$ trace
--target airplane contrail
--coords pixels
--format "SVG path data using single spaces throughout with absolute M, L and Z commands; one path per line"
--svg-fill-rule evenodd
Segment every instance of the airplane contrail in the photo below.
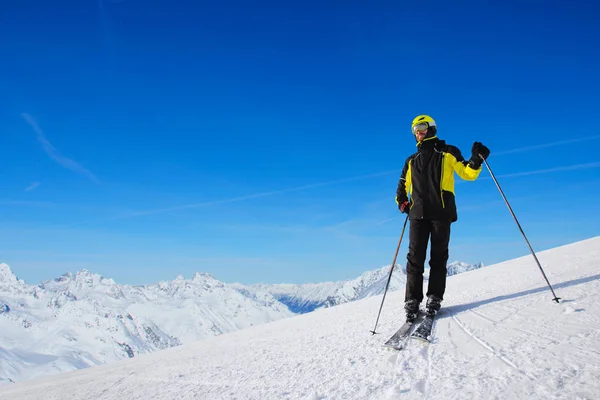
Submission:
M 498 175 L 498 177 L 503 178 L 525 176 L 548 173 L 555 172 L 559 172 L 563 171 L 584 169 L 595 168 L 600 167 L 600 162 L 593 162 L 589 163 L 577 164 L 569 166 L 557 167 L 548 169 L 529 171 L 525 171 L 521 172 Z
M 61 155 L 58 151 L 46 137 L 34 118 L 30 115 L 26 113 L 21 113 L 22 116 L 32 128 L 36 135 L 38 141 L 47 155 L 58 164 L 68 169 L 85 176 L 97 183 L 99 183 L 98 178 L 83 166 L 77 162 Z
M 114 220 L 175 211 L 232 203 L 296 191 L 300 191 L 337 184 L 372 178 L 387 175 L 394 173 L 400 173 L 401 169 L 396 169 L 381 172 L 322 182 L 295 187 L 275 190 L 218 200 L 188 204 L 177 206 L 129 213 L 124 215 L 107 218 L 106 220 Z M 499 175 L 500 178 L 514 177 L 531 175 L 562 171 L 600 167 L 600 162 L 593 162 L 591 163 L 579 164 L 548 169 L 521 172 Z M 600 138 L 600 134 L 583 138 L 564 140 L 508 150 L 496 153 L 496 155 L 503 155 L 549 147 L 558 145 L 571 143 Z M 481 179 L 492 179 L 489 177 L 482 177 Z
M 237 202 L 274 195 L 290 192 L 299 191 L 337 184 L 377 177 L 400 172 L 400 170 L 389 170 L 386 171 L 370 174 L 311 184 L 295 187 L 275 190 L 230 198 L 204 202 L 183 205 L 165 208 L 142 211 L 130 213 L 124 215 L 108 218 L 110 220 L 162 213 L 166 212 L 210 206 Z
M 541 149 L 560 145 L 569 144 L 580 142 L 588 140 L 592 140 L 599 139 L 600 135 L 595 135 L 593 136 L 583 137 L 552 142 L 512 149 L 498 152 L 491 154 L 496 155 L 504 155 L 511 154 L 528 151 Z

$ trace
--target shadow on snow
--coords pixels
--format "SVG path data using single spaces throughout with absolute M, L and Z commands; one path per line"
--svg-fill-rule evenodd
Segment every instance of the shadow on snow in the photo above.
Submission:
M 551 292 L 547 285 L 535 289 L 527 290 L 512 294 L 504 295 L 469 303 L 462 304 L 446 307 L 445 310 L 452 314 L 461 312 L 488 304 L 513 299 L 547 291 L 550 296 L 550 302 L 552 299 Z M 557 291 L 562 288 L 579 285 L 600 279 L 600 274 L 560 283 L 552 286 L 558 297 L 561 297 Z M 561 300 L 560 303 L 565 303 L 570 302 L 570 300 Z

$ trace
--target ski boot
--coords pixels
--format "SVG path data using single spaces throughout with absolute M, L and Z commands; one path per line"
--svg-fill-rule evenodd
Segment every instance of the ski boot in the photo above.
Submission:
M 419 301 L 415 299 L 411 299 L 406 301 L 404 307 L 406 314 L 406 322 L 412 322 L 418 317 L 420 301 Z
M 435 316 L 441 307 L 441 305 L 442 299 L 435 295 L 430 295 L 426 303 L 426 314 L 431 317 Z

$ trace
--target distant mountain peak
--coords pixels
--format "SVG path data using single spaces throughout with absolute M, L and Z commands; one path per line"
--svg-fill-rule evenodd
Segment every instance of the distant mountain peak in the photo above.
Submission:
M 64 274 L 59 278 L 54 281 L 61 284 L 74 285 L 80 289 L 89 288 L 93 288 L 103 283 L 110 283 L 108 282 L 104 282 L 104 278 L 100 275 L 92 272 L 86 269 L 82 269 L 82 270 L 75 272 L 75 274 L 69 272 Z
M 12 283 L 16 283 L 18 280 L 8 265 L 4 263 L 0 263 L 0 282 Z
M 202 272 L 196 272 L 194 275 L 192 280 L 205 280 L 209 279 L 212 280 L 216 280 L 216 278 L 212 275 L 208 273 Z

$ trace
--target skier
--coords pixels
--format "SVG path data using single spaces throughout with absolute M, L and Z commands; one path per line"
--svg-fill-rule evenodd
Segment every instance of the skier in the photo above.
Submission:
M 476 180 L 481 171 L 483 160 L 489 156 L 490 150 L 480 142 L 473 142 L 471 160 L 465 160 L 458 148 L 448 144 L 437 137 L 437 127 L 434 119 L 427 115 L 419 115 L 412 121 L 412 131 L 417 143 L 418 151 L 406 159 L 398 185 L 395 199 L 400 211 L 408 215 L 410 220 L 409 237 L 409 250 L 407 254 L 405 300 L 406 321 L 413 321 L 418 315 L 419 306 L 423 299 L 423 277 L 428 241 L 431 240 L 430 261 L 430 273 L 427 294 L 426 313 L 433 317 L 440 308 L 446 288 L 447 262 L 449 255 L 448 250 L 451 224 L 458 220 L 454 190 L 454 171 L 462 179 L 472 181 Z

